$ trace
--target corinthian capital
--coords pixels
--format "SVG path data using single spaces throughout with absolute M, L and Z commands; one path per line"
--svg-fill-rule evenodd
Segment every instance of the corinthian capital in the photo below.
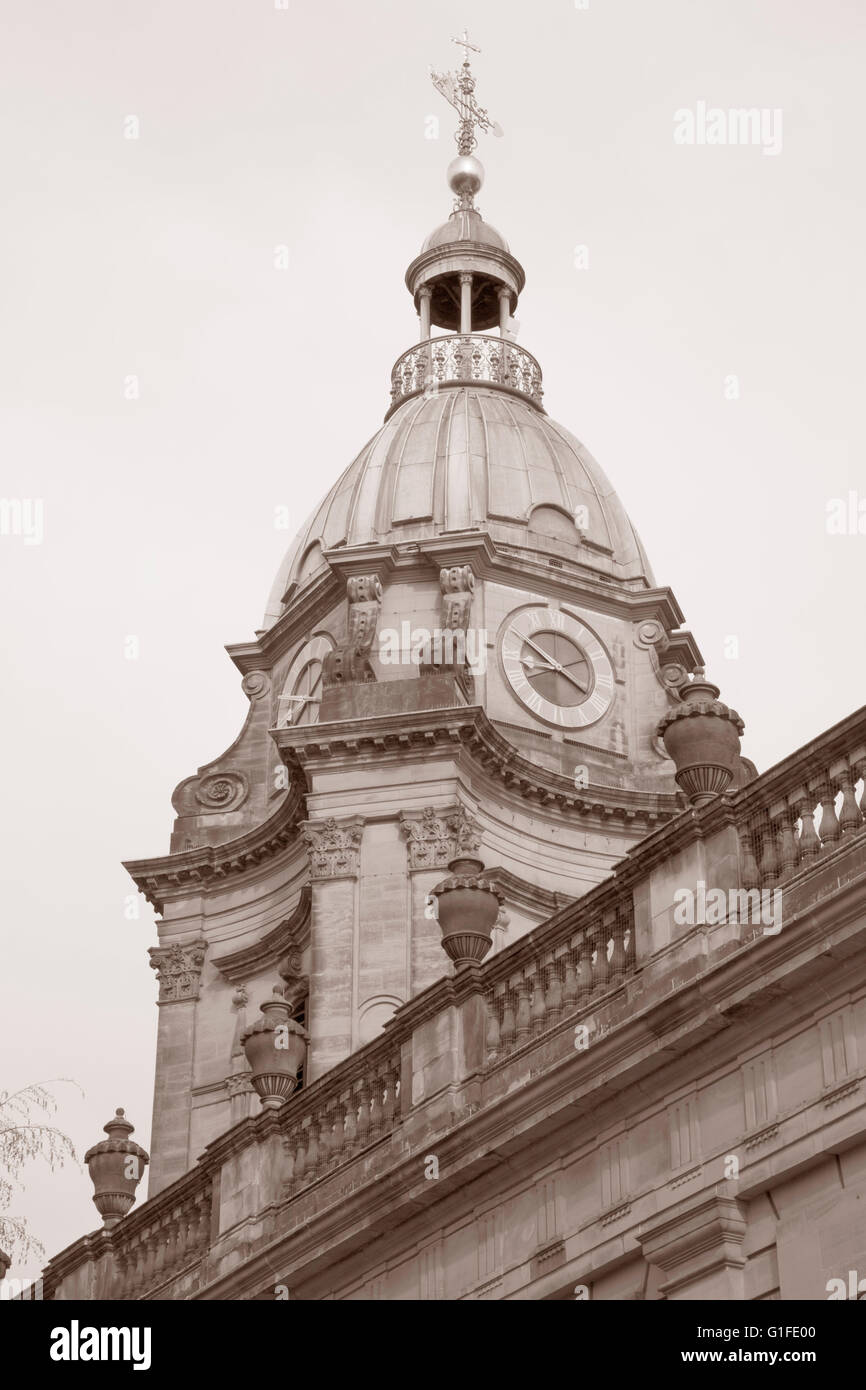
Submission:
M 330 879 L 344 877 L 357 877 L 359 870 L 360 847 L 365 819 L 359 815 L 337 821 L 333 816 L 323 820 L 306 821 L 301 823 L 301 831 L 307 848 L 313 880 Z
M 157 973 L 159 985 L 159 1003 L 166 1003 L 198 998 L 201 972 L 207 948 L 206 940 L 202 939 L 187 943 L 175 943 L 149 948 L 150 965 Z

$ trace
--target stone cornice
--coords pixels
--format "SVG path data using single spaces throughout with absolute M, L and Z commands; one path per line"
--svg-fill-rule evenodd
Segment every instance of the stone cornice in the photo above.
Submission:
M 511 791 L 544 807 L 606 821 L 617 817 L 629 824 L 653 825 L 680 812 L 677 796 L 590 785 L 584 792 L 576 791 L 569 778 L 533 764 L 498 732 L 479 705 L 422 711 L 410 715 L 398 714 L 277 729 L 272 732 L 280 752 L 294 757 L 302 767 L 326 764 L 339 765 L 341 759 L 356 766 L 360 756 L 400 758 L 413 751 L 421 753 L 450 748 L 457 754 L 462 748 L 489 773 L 500 778 Z
M 123 866 L 146 898 L 158 912 L 162 912 L 167 898 L 176 893 L 202 890 L 215 883 L 254 868 L 280 852 L 297 838 L 299 823 L 303 815 L 306 787 L 303 773 L 298 771 L 288 793 L 271 817 L 244 835 L 217 846 L 206 846 L 170 855 L 124 862 Z
M 327 617 L 345 597 L 346 578 L 375 572 L 385 588 L 395 574 L 406 580 L 429 576 L 430 571 L 471 563 L 477 579 L 496 582 L 576 604 L 585 604 L 595 611 L 635 622 L 658 620 L 666 632 L 677 636 L 685 617 L 670 587 L 632 588 L 623 581 L 598 576 L 592 567 L 565 554 L 541 553 L 526 547 L 498 544 L 487 530 L 475 529 L 402 542 L 331 547 L 323 553 L 327 568 L 303 587 L 303 602 L 297 585 L 288 591 L 287 610 L 273 626 L 258 633 L 256 642 L 229 644 L 226 649 L 234 664 L 245 674 L 256 669 L 271 669 L 276 661 Z M 690 635 L 686 634 L 697 659 L 701 656 Z
M 230 983 L 240 983 L 268 968 L 289 952 L 302 951 L 309 936 L 312 893 L 308 884 L 302 888 L 298 904 L 291 915 L 283 920 L 254 944 L 212 959 L 212 963 Z

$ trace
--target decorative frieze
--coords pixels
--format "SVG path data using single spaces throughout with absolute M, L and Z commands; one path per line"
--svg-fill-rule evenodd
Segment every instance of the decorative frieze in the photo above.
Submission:
M 206 941 L 202 939 L 187 943 L 173 943 L 168 945 L 149 948 L 150 965 L 157 973 L 159 985 L 159 1003 L 175 1002 L 198 998 L 201 971 L 205 957 L 207 946 Z
M 401 832 L 406 840 L 410 872 L 414 871 L 446 867 L 451 860 L 463 854 L 472 855 L 477 853 L 481 840 L 481 828 L 460 804 L 438 812 L 432 805 L 417 811 L 400 811 Z
M 359 870 L 360 849 L 365 819 L 359 815 L 339 821 L 332 817 L 319 821 L 305 821 L 301 823 L 301 833 L 308 851 L 312 879 L 319 880 L 358 876 Z

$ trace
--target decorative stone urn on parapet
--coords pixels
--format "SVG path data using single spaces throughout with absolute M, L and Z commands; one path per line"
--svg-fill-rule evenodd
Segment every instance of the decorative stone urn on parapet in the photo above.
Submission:
M 681 705 L 667 713 L 658 724 L 657 733 L 663 738 L 666 749 L 676 766 L 675 780 L 685 793 L 693 806 L 702 805 L 726 790 L 736 775 L 740 760 L 740 736 L 744 730 L 744 723 L 738 713 L 718 700 L 719 688 L 705 679 L 704 668 L 698 668 L 691 682 L 681 687 Z
M 491 933 L 504 900 L 503 896 L 490 880 L 482 876 L 484 869 L 483 861 L 472 857 L 460 856 L 449 862 L 450 876 L 434 887 L 430 894 L 436 897 L 443 949 L 457 967 L 479 963 L 492 947 Z
M 84 1156 L 95 1190 L 92 1200 L 103 1219 L 105 1227 L 110 1228 L 125 1216 L 134 1203 L 137 1186 L 149 1161 L 149 1154 L 129 1137 L 135 1127 L 126 1119 L 123 1108 L 117 1108 L 115 1116 L 103 1127 L 109 1137 L 90 1148 Z
M 241 1034 L 241 1041 L 251 1073 L 250 1080 L 264 1108 L 280 1108 L 291 1096 L 297 1087 L 299 1070 L 304 1060 L 309 1035 L 303 1027 L 291 1018 L 291 1007 L 284 996 L 282 986 L 276 985 L 272 997 L 261 1004 L 261 1017 Z

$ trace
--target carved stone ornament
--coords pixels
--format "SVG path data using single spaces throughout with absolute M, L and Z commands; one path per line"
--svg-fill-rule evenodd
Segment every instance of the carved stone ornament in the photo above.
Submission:
M 205 957 L 207 944 L 203 939 L 185 944 L 175 943 L 168 945 L 149 948 L 150 965 L 157 973 L 159 984 L 159 1003 L 180 1001 L 198 998 L 201 971 Z
M 248 783 L 243 774 L 232 772 L 217 772 L 203 777 L 195 789 L 195 799 L 204 809 L 216 811 L 234 811 L 246 800 L 248 793 Z
M 359 871 L 360 846 L 363 832 L 364 818 L 358 816 L 339 821 L 332 817 L 317 821 L 305 821 L 301 823 L 301 832 L 308 851 L 312 879 L 317 880 L 357 876 Z
M 419 811 L 401 812 L 401 832 L 407 842 L 410 871 L 444 867 L 460 853 L 475 855 L 481 842 L 481 829 L 464 808 L 459 805 L 453 808 L 439 811 L 430 805 Z
M 370 660 L 370 656 L 375 640 L 382 604 L 382 586 L 377 574 L 362 576 L 354 576 L 347 581 L 348 617 L 346 641 L 325 656 L 323 664 L 323 685 L 325 689 L 340 685 L 370 682 L 376 679 Z
M 247 1093 L 255 1093 L 251 1078 L 252 1074 L 251 1070 L 246 1069 L 225 1078 L 225 1086 L 230 1098 Z
M 431 674 L 443 669 L 465 670 L 467 646 L 466 635 L 470 622 L 475 585 L 474 573 L 469 565 L 444 568 L 440 571 L 440 586 L 442 594 L 441 615 L 441 629 L 443 634 L 450 634 L 450 640 L 441 642 L 444 652 L 437 657 L 434 645 L 428 659 L 420 662 L 420 675 Z
M 243 678 L 241 683 L 244 693 L 252 700 L 257 700 L 268 694 L 271 688 L 271 680 L 267 671 L 255 670 L 247 673 Z

